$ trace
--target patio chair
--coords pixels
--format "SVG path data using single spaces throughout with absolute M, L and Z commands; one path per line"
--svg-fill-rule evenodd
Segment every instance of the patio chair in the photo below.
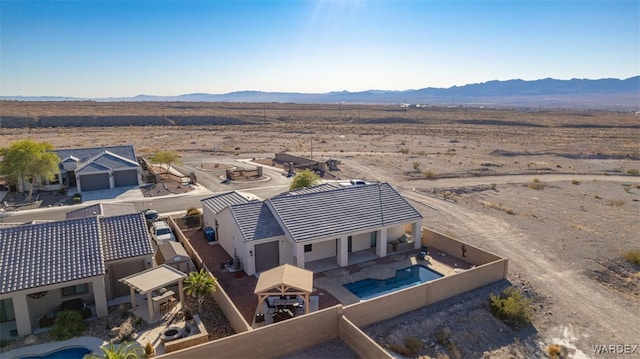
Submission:
M 421 248 L 421 250 L 417 257 L 421 260 L 425 260 L 428 256 L 429 252 L 429 247 L 425 245 L 424 244 Z

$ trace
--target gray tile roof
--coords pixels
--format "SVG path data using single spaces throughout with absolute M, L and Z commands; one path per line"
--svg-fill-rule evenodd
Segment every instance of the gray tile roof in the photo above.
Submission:
M 114 169 L 127 169 L 139 167 L 139 164 L 134 160 L 128 159 L 105 150 L 85 159 L 78 163 L 76 171 L 77 173 Z
M 61 160 L 65 160 L 65 159 L 70 157 L 78 159 L 81 162 L 100 154 L 101 152 L 108 151 L 116 155 L 129 160 L 137 163 L 137 158 L 136 158 L 133 146 L 129 145 L 124 146 L 113 146 L 105 147 L 85 148 L 67 149 L 63 149 L 55 150 Z
M 232 205 L 239 204 L 248 203 L 249 199 L 234 191 L 232 192 L 227 192 L 215 195 L 211 197 L 201 200 L 203 207 L 207 207 L 213 210 L 213 212 L 217 214 L 224 209 Z
M 229 209 L 244 237 L 246 241 L 268 238 L 284 235 L 283 231 L 271 212 L 264 202 L 253 201 L 248 203 L 229 206 Z
M 0 294 L 55 284 L 105 274 L 105 261 L 107 261 L 152 254 L 153 250 L 143 213 L 107 217 L 89 217 L 11 227 L 0 227 Z
M 324 183 L 312 187 L 308 187 L 302 188 L 292 191 L 282 193 L 281 195 L 296 195 L 314 193 L 322 192 L 326 191 L 333 190 L 340 188 L 338 185 L 335 185 L 331 183 Z
M 142 213 L 129 214 L 100 218 L 99 222 L 101 231 L 101 235 L 104 251 L 104 260 L 109 261 L 153 254 L 153 249 L 150 235 L 147 229 L 146 221 Z
M 302 241 L 322 237 L 338 236 L 357 231 L 405 222 L 422 218 L 421 214 L 412 206 L 394 189 L 386 183 L 350 187 L 320 192 L 290 196 L 281 196 L 272 198 L 265 201 L 291 238 L 296 241 Z
M 100 240 L 98 218 L 93 217 L 67 220 L 7 228 L 0 228 L 0 294 L 38 287 L 105 274 L 105 268 Z
M 125 203 L 100 203 L 70 211 L 66 213 L 66 219 L 75 218 L 80 218 L 94 216 L 105 216 L 105 217 L 118 215 L 138 213 L 135 208 L 135 204 Z

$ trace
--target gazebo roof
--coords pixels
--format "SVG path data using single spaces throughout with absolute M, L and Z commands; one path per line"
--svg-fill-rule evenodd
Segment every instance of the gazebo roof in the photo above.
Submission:
M 284 264 L 261 273 L 258 280 L 253 294 L 257 294 L 277 288 L 290 287 L 298 290 L 298 291 L 310 293 L 313 291 L 313 272 L 299 267 L 288 264 Z
M 184 279 L 188 276 L 180 271 L 165 264 L 160 265 L 126 277 L 119 280 L 129 286 L 134 288 L 141 294 L 145 294 L 156 289 L 167 286 Z

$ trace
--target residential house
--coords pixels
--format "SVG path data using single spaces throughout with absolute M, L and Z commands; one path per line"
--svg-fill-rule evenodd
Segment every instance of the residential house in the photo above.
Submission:
M 387 183 L 340 188 L 330 185 L 323 185 L 288 193 L 262 201 L 252 201 L 236 192 L 228 192 L 202 200 L 205 226 L 215 226 L 219 244 L 234 258 L 240 261 L 246 274 L 252 275 L 286 263 L 303 268 L 310 262 L 330 258 L 340 267 L 348 266 L 349 257 L 361 251 L 368 251 L 378 257 L 385 257 L 390 251 L 397 250 L 396 244 L 403 242 L 416 249 L 420 247 L 422 222 L 422 215 Z
M 28 335 L 39 326 L 43 317 L 52 316 L 62 303 L 74 299 L 79 299 L 95 307 L 94 316 L 100 317 L 108 315 L 107 300 L 129 294 L 129 288 L 117 280 L 150 267 L 152 263 L 153 248 L 143 213 L 134 213 L 107 217 L 95 215 L 49 222 L 4 227 L 0 227 L 0 324 L 5 325 L 14 325 L 16 335 Z

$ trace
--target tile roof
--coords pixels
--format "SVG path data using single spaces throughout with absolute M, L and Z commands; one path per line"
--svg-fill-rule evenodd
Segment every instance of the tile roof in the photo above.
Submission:
M 237 192 L 233 191 L 234 192 L 227 192 L 215 195 L 211 197 L 201 200 L 202 205 L 212 209 L 214 213 L 218 213 L 224 209 L 232 205 L 239 204 L 248 203 L 250 200 L 245 197 Z
M 135 204 L 125 203 L 100 203 L 70 211 L 66 213 L 66 219 L 74 218 L 78 218 L 94 216 L 112 216 L 126 214 L 138 213 L 135 208 Z
M 253 201 L 248 203 L 229 206 L 229 209 L 246 241 L 268 238 L 284 235 L 284 232 L 267 206 L 262 202 Z
M 77 164 L 76 173 L 89 172 L 98 170 L 121 169 L 136 168 L 140 166 L 135 160 L 131 160 L 121 156 L 119 156 L 109 151 L 102 151 L 97 154 L 83 160 Z
M 77 161 L 84 161 L 101 153 L 102 152 L 107 151 L 113 154 L 137 163 L 137 158 L 136 158 L 133 146 L 129 145 L 123 146 L 112 146 L 104 147 L 86 148 L 64 149 L 54 150 L 62 160 L 69 158 L 74 158 L 79 160 Z
M 312 193 L 316 193 L 330 190 L 334 190 L 340 188 L 339 186 L 331 183 L 324 183 L 312 187 L 308 187 L 297 189 L 293 191 L 285 192 L 279 195 L 296 195 Z
M 289 196 L 274 197 L 265 201 L 282 225 L 284 230 L 294 241 L 303 241 L 320 237 L 339 236 L 350 232 L 391 225 L 421 218 L 421 214 L 412 206 L 394 189 L 386 183 L 350 187 L 320 192 Z
M 143 213 L 135 213 L 116 216 L 106 217 L 101 217 L 99 220 L 104 251 L 104 260 L 109 261 L 153 254 L 152 242 Z
M 94 217 L 67 220 L 6 228 L 0 228 L 0 294 L 22 290 L 105 274 L 105 269 L 100 240 L 98 219 Z
M 55 284 L 105 274 L 105 261 L 121 259 L 136 256 L 149 255 L 153 253 L 151 241 L 143 214 L 136 213 L 126 215 L 107 217 L 89 217 L 68 219 L 60 221 L 8 227 L 0 227 L 0 294 Z

